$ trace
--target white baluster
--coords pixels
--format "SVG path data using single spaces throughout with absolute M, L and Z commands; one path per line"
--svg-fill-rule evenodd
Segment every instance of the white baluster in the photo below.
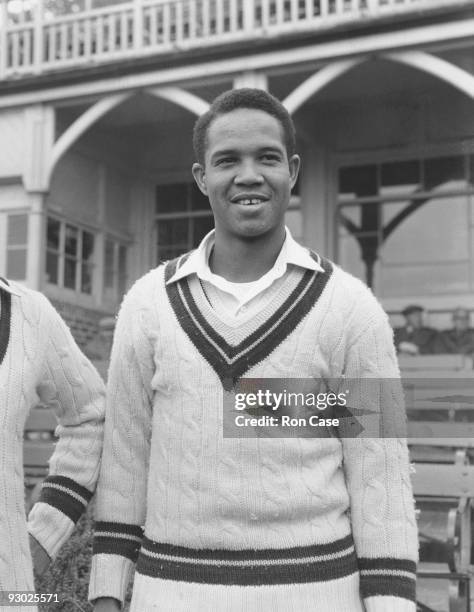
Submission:
M 34 48 L 33 52 L 34 58 L 33 60 L 34 72 L 38 73 L 41 70 L 43 62 L 44 37 L 45 31 L 43 19 L 43 1 L 36 4 L 34 11 Z M 49 28 L 48 32 L 51 37 L 51 31 Z
M 31 28 L 29 28 L 23 32 L 23 38 L 22 63 L 23 66 L 31 66 L 32 37 L 32 32 Z
M 108 37 L 107 45 L 107 49 L 108 53 L 112 53 L 116 47 L 116 17 L 114 13 L 106 18 L 105 15 L 100 26 L 105 28 L 105 21 L 107 21 Z
M 179 43 L 183 40 L 183 7 L 182 0 L 178 0 L 175 4 L 175 11 L 176 33 L 176 42 Z
M 55 63 L 56 59 L 57 37 L 57 28 L 56 24 L 51 24 L 48 30 L 49 34 L 48 39 L 48 61 L 51 63 Z
M 216 3 L 216 33 L 217 35 L 222 34 L 224 30 L 223 23 L 223 6 L 224 0 L 217 0 Z
M 145 8 L 143 7 L 142 0 L 134 0 L 133 21 L 133 46 L 135 51 L 139 51 L 143 47 L 144 37 L 144 12 Z M 128 34 L 122 38 L 122 48 L 127 48 L 128 48 Z M 127 42 L 123 47 L 125 39 Z M 122 16 L 124 18 L 125 11 Z
M 76 20 L 72 22 L 72 34 L 71 55 L 71 59 L 77 59 L 80 55 L 79 51 L 80 27 L 79 29 L 80 21 Z
M 157 42 L 157 34 L 158 28 L 157 17 L 158 7 L 150 7 L 148 13 L 149 35 L 149 44 L 152 46 L 156 46 Z
M 95 34 L 95 54 L 99 55 L 105 52 L 106 50 L 104 47 L 104 28 L 103 19 L 100 15 L 97 20 L 97 28 Z
M 8 19 L 8 15 L 6 2 L 1 2 L 0 10 L 1 10 L 0 44 L 0 79 L 4 78 L 7 70 L 8 62 L 8 26 L 9 24 Z
M 94 27 L 96 27 L 95 20 L 90 14 L 83 22 L 84 26 L 84 58 L 91 58 L 92 48 L 92 32 Z
M 285 19 L 283 2 L 285 1 L 283 0 L 275 0 L 276 6 L 276 24 L 279 25 L 284 23 Z
M 292 23 L 296 23 L 299 21 L 298 6 L 298 0 L 291 0 L 290 13 L 290 19 Z
M 261 0 L 243 0 L 243 22 L 244 30 L 247 34 L 251 34 L 254 30 L 255 24 L 255 7 L 256 3 Z
M 263 28 L 268 28 L 269 23 L 270 11 L 269 0 L 261 0 L 262 12 L 262 24 Z
M 12 59 L 11 64 L 13 68 L 18 68 L 19 64 L 19 51 L 20 45 L 19 32 L 14 30 L 11 35 L 11 39 Z
M 67 59 L 68 49 L 68 23 L 64 23 L 60 25 L 59 34 L 59 60 L 63 60 Z
M 171 27 L 170 12 L 170 5 L 167 1 L 163 6 L 163 37 L 165 43 L 170 43 L 171 38 L 170 25 Z
M 210 32 L 210 11 L 209 0 L 202 0 L 202 26 L 203 30 L 202 34 L 204 38 L 208 37 Z
M 124 11 L 120 13 L 120 46 L 121 50 L 125 51 L 130 48 L 129 31 L 129 25 L 130 15 L 128 11 Z M 132 29 L 133 35 L 133 43 L 135 47 L 141 48 L 142 35 L 140 32 L 138 40 L 139 45 L 135 44 L 137 39 Z M 132 28 L 136 23 L 136 22 L 133 15 L 132 20 Z M 141 11 L 140 13 L 141 17 L 142 15 Z
M 189 37 L 192 41 L 196 38 L 197 22 L 197 17 L 196 0 L 190 0 L 188 3 L 188 13 L 189 33 Z
M 238 0 L 230 0 L 229 9 L 229 31 L 232 33 L 236 33 L 238 30 Z

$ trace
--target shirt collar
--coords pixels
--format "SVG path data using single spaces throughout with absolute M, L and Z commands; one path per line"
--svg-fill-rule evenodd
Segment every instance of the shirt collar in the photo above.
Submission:
M 19 293 L 14 290 L 14 289 L 0 278 L 0 289 L 1 289 L 11 294 L 19 297 L 20 295 Z
M 289 229 L 285 228 L 286 236 L 282 248 L 272 269 L 283 274 L 288 264 L 291 264 L 318 272 L 324 272 L 319 255 L 317 255 L 317 261 L 315 261 L 308 250 L 297 243 L 293 238 Z M 209 254 L 214 243 L 214 238 L 215 230 L 211 230 L 203 239 L 195 251 L 193 250 L 185 262 L 166 283 L 168 284 L 172 283 L 192 274 L 196 274 L 203 280 L 208 280 L 209 276 L 213 274 L 210 269 L 208 263 Z

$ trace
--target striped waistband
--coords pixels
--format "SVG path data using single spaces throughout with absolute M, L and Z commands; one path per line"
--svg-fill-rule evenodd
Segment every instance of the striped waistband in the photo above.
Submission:
M 283 549 L 233 550 L 211 549 L 196 549 L 155 542 L 144 537 L 136 568 L 137 572 L 147 576 L 171 580 L 212 584 L 239 585 L 261 585 L 303 583 L 329 581 L 353 574 L 358 571 L 357 562 L 352 535 L 330 543 Z

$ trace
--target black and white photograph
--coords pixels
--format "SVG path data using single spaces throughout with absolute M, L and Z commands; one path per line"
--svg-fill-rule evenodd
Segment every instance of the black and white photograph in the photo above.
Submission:
M 0 0 L 0 612 L 474 612 L 474 0 Z

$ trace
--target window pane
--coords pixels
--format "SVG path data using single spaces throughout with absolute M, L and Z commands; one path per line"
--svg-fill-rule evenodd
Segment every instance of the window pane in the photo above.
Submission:
M 104 266 L 104 286 L 106 289 L 110 289 L 114 287 L 114 243 L 110 240 L 106 240 L 105 243 Z
M 119 247 L 118 278 L 118 295 L 121 296 L 125 293 L 127 278 L 127 248 L 121 244 Z
M 14 250 L 9 250 L 7 253 L 7 264 L 6 273 L 7 277 L 13 280 L 22 280 L 26 279 L 26 263 L 27 249 L 16 249 Z
M 94 246 L 94 236 L 91 232 L 83 231 L 82 236 L 82 258 L 84 261 L 88 261 L 92 260 L 93 256 Z
M 158 239 L 160 247 L 180 244 L 186 248 L 188 244 L 188 232 L 189 218 L 184 218 L 182 219 L 171 219 L 158 221 Z
M 425 160 L 425 189 L 430 190 L 447 182 L 461 180 L 465 179 L 464 160 L 464 156 L 455 156 L 451 157 L 444 157 Z
M 24 214 L 19 215 L 8 215 L 7 244 L 10 246 L 22 246 L 27 244 L 28 232 L 28 215 Z
M 76 289 L 76 261 L 72 259 L 67 258 L 65 259 L 64 282 L 64 287 L 72 289 Z
M 210 206 L 208 197 L 203 194 L 202 193 L 197 186 L 196 183 L 191 183 L 191 210 L 210 210 Z
M 82 264 L 81 269 L 81 290 L 83 293 L 90 294 L 92 293 L 93 265 L 88 264 Z
M 184 253 L 188 249 L 181 247 L 181 248 L 170 247 L 168 248 L 160 248 L 158 255 L 158 262 L 164 262 L 173 259 Z
M 78 229 L 70 225 L 66 225 L 65 248 L 65 253 L 72 256 L 77 257 L 78 237 Z
M 60 222 L 54 219 L 48 218 L 47 225 L 47 248 L 53 250 L 58 251 L 60 246 Z
M 193 219 L 193 242 L 192 246 L 193 248 L 197 247 L 206 234 L 214 228 L 214 221 L 212 215 L 208 217 L 199 217 Z
M 353 194 L 357 197 L 375 195 L 377 194 L 377 165 L 368 165 L 366 166 L 361 166 L 341 168 L 339 172 L 339 192 L 346 194 Z
M 381 164 L 381 182 L 382 186 L 409 185 L 415 185 L 420 183 L 420 162 L 417 160 L 408 160 Z
M 56 253 L 52 253 L 48 251 L 46 258 L 46 282 L 58 285 L 58 268 L 59 258 Z
M 156 212 L 159 213 L 181 211 L 187 210 L 188 190 L 188 184 L 182 183 L 184 184 L 158 185 L 156 191 Z

